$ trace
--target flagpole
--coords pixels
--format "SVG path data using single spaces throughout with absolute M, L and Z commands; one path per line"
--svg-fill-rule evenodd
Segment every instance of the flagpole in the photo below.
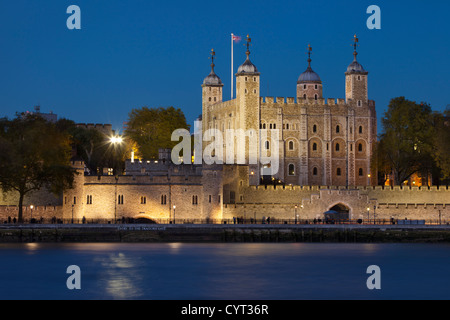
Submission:
M 234 39 L 233 41 L 234 36 L 232 32 L 231 34 L 231 101 L 233 98 L 233 45 Z

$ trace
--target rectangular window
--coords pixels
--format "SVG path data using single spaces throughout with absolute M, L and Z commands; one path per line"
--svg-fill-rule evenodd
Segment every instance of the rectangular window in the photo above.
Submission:
M 124 204 L 123 195 L 118 195 L 118 204 Z
M 192 203 L 193 205 L 197 205 L 198 203 L 198 196 L 197 195 L 193 195 L 192 198 Z
M 161 195 L 161 203 L 162 205 L 166 205 L 166 195 Z
M 75 195 L 73 199 L 73 204 L 76 204 L 77 199 Z
M 92 195 L 87 195 L 87 199 L 86 204 L 91 205 L 92 203 Z
M 209 203 L 213 202 L 212 201 L 212 195 L 209 195 Z
M 146 204 L 146 197 L 145 196 L 141 196 L 140 201 L 141 204 Z
M 222 202 L 221 201 L 221 197 L 222 196 L 218 195 L 218 203 Z
M 235 203 L 235 193 L 234 191 L 230 191 L 230 203 L 233 204 Z

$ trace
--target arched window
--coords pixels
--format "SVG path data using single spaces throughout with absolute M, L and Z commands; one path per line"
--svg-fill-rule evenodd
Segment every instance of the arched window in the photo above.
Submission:
M 305 93 L 303 97 L 305 100 L 307 97 L 307 95 Z M 305 85 L 305 87 L 306 87 L 306 86 Z
M 273 129 L 276 129 L 276 124 L 273 124 Z
M 288 146 L 289 150 L 294 150 L 294 145 L 293 141 L 289 141 Z
M 358 146 L 358 151 L 361 152 L 363 151 L 363 147 L 361 143 L 359 143 Z
M 288 173 L 290 176 L 295 175 L 295 168 L 294 164 L 289 164 L 288 169 Z
M 315 94 L 315 100 L 319 99 L 318 98 L 318 96 L 319 95 Z
M 336 151 L 339 151 L 340 150 L 340 146 L 339 143 L 336 143 L 335 148 Z
M 313 143 L 312 148 L 313 151 L 317 151 L 317 143 Z
M 340 127 L 338 124 L 336 127 L 336 133 L 339 133 L 340 131 Z
M 313 170 L 313 174 L 315 177 L 318 173 L 318 171 L 317 167 L 314 167 Z
M 272 129 L 272 124 L 270 124 L 269 128 Z
M 336 172 L 337 176 L 341 176 L 341 168 L 337 168 Z
M 361 100 L 358 100 L 358 106 L 360 107 L 362 104 Z
M 216 102 L 216 97 L 214 97 L 214 101 Z
M 212 100 L 210 96 L 209 99 L 210 102 Z
M 263 129 L 266 129 L 266 124 L 264 123 L 263 125 Z
M 266 140 L 265 145 L 266 150 L 269 150 L 270 148 L 270 143 L 271 142 L 267 141 Z
M 317 127 L 314 123 L 313 128 L 313 132 L 316 133 L 317 131 Z
M 359 168 L 359 176 L 363 176 L 363 169 L 361 168 Z
M 363 133 L 363 129 L 362 126 L 359 126 L 359 133 L 362 134 Z
M 286 123 L 286 129 L 289 130 L 289 123 Z

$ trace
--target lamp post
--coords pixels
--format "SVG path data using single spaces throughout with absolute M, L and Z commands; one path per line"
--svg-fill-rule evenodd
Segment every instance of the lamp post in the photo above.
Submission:
M 175 215 L 176 206 L 174 204 L 173 206 L 173 211 L 174 215 L 173 213 L 174 217 L 174 225 L 175 223 L 175 218 L 176 220 Z
M 74 221 L 74 204 L 72 204 L 72 218 L 71 222 L 73 225 Z
M 368 221 L 369 224 L 370 222 L 370 209 L 371 208 L 367 207 Z
M 295 205 L 294 210 L 294 214 L 295 224 L 297 224 L 297 207 L 299 206 Z
M 374 215 L 374 224 L 376 224 L 376 205 L 374 205 L 373 209 L 374 207 L 373 217 Z
M 117 216 L 116 218 L 117 212 L 117 186 L 119 177 L 118 176 L 117 172 L 116 171 L 115 173 L 115 188 L 114 207 L 114 224 L 118 223 L 117 222 Z M 118 136 L 113 136 L 110 138 L 110 142 L 113 146 L 114 150 L 114 156 L 116 155 L 116 145 L 120 145 L 123 141 L 123 139 L 121 136 L 117 135 Z M 116 161 L 115 156 L 114 158 L 114 165 L 115 167 L 115 159 Z M 112 169 L 115 171 L 115 168 Z
M 117 190 L 118 180 L 119 178 L 117 174 L 115 176 L 115 182 L 116 180 L 115 187 L 115 193 L 114 204 L 115 202 L 114 211 L 114 222 L 116 225 L 117 219 L 116 215 L 117 211 Z
M 33 205 L 30 205 L 31 213 L 30 223 L 32 223 L 32 218 L 33 220 L 32 216 L 32 212 L 34 207 Z

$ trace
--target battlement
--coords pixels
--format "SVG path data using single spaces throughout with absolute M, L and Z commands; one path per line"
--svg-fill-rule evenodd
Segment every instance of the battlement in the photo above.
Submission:
M 337 98 L 339 99 L 331 98 L 326 98 L 328 99 L 322 98 L 317 99 L 311 98 L 305 98 L 307 99 L 300 98 L 297 102 L 298 105 L 331 105 L 329 106 L 336 105 L 346 105 L 345 99 Z M 267 96 L 269 97 L 260 97 L 260 102 L 263 106 L 263 104 L 295 104 L 295 98 L 291 97 L 273 97 Z
M 202 167 L 199 165 L 187 164 L 175 165 L 169 160 L 157 160 L 137 161 L 131 162 L 131 160 L 126 160 L 125 167 L 125 171 L 127 176 L 132 175 L 134 176 L 139 175 L 159 175 L 163 174 L 168 175 L 185 175 L 192 176 L 190 175 L 201 176 L 202 174 Z
M 83 123 L 79 123 L 75 125 L 78 127 L 82 127 L 88 129 L 96 129 L 102 131 L 112 132 L 112 125 L 110 124 L 103 124 Z
M 171 185 L 175 184 L 184 185 L 201 185 L 201 180 L 202 176 L 200 175 L 178 174 L 180 175 L 162 174 L 151 174 L 147 175 L 129 175 L 109 176 L 85 176 L 84 185 L 119 185 L 123 186 L 152 185 Z

